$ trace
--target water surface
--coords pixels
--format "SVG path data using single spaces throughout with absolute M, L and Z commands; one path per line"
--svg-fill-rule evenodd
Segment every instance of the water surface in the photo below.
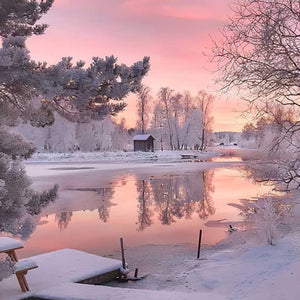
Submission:
M 203 228 L 203 242 L 207 244 L 213 244 L 226 237 L 228 222 L 235 224 L 242 220 L 237 209 L 227 203 L 238 203 L 239 199 L 255 197 L 270 191 L 270 187 L 255 184 L 246 178 L 239 168 L 220 168 L 203 171 L 192 168 L 183 170 L 170 171 L 165 165 L 159 173 L 154 171 L 158 168 L 153 165 L 149 168 L 123 170 L 111 172 L 94 169 L 89 170 L 85 165 L 71 164 L 66 168 L 51 163 L 51 176 L 40 176 L 34 177 L 34 188 L 43 189 L 57 182 L 60 186 L 59 195 L 56 201 L 45 208 L 37 218 L 37 226 L 29 236 L 28 240 L 24 242 L 25 248 L 20 253 L 21 258 L 61 248 L 73 248 L 99 254 L 106 255 L 119 248 L 119 238 L 123 236 L 126 247 L 150 244 L 168 244 L 191 243 L 196 245 L 199 229 Z M 44 168 L 46 173 L 50 166 L 46 164 L 39 164 L 37 175 L 41 174 Z

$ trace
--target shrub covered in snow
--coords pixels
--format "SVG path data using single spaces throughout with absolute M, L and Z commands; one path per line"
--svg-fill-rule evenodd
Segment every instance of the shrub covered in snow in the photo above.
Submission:
M 279 238 L 282 232 L 283 224 L 287 220 L 284 218 L 288 216 L 288 211 L 285 206 L 280 203 L 277 198 L 269 196 L 265 198 L 260 198 L 256 201 L 243 199 L 240 204 L 236 204 L 232 203 L 230 205 L 239 209 L 241 214 L 244 218 L 247 229 L 254 228 L 260 241 L 266 242 L 271 245 L 274 245 L 275 240 Z
M 12 261 L 8 258 L 4 259 L 0 259 L 0 281 L 9 276 L 13 273 L 13 267 L 14 265 Z
M 273 245 L 275 240 L 279 238 L 280 234 L 279 230 L 279 226 L 281 215 L 282 217 L 283 210 L 279 210 L 275 208 L 275 205 L 273 201 L 270 197 L 269 197 L 257 202 L 254 208 L 254 213 L 253 215 L 257 230 L 257 232 L 268 244 Z

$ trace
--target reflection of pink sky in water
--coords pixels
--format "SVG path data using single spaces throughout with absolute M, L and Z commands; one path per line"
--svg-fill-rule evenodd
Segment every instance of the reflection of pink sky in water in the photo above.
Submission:
M 214 206 L 216 210 L 214 215 L 209 216 L 206 220 L 201 220 L 197 213 L 193 213 L 191 219 L 175 218 L 176 222 L 169 225 L 162 225 L 158 217 L 159 213 L 154 205 L 150 208 L 154 211 L 153 224 L 142 232 L 138 231 L 137 199 L 136 180 L 134 176 L 127 176 L 122 181 L 118 181 L 109 206 L 110 216 L 106 223 L 99 220 L 97 206 L 93 205 L 93 198 L 96 193 L 80 191 L 66 191 L 66 197 L 74 196 L 74 209 L 70 222 L 65 230 L 60 231 L 52 210 L 56 209 L 61 212 L 70 210 L 73 202 L 65 203 L 62 196 L 58 200 L 56 206 L 46 208 L 40 221 L 41 225 L 37 226 L 36 230 L 25 244 L 24 250 L 20 251 L 20 256 L 24 257 L 60 248 L 74 248 L 100 254 L 108 254 L 112 251 L 119 248 L 119 238 L 124 237 L 126 246 L 135 246 L 149 244 L 158 244 L 197 243 L 198 230 L 203 227 L 203 242 L 207 244 L 216 243 L 227 235 L 227 227 L 208 227 L 203 224 L 208 221 L 226 219 L 231 222 L 240 221 L 237 209 L 227 205 L 231 202 L 238 202 L 238 199 L 254 197 L 269 191 L 270 187 L 255 185 L 242 176 L 241 172 L 235 169 L 218 169 L 214 171 L 213 183 L 215 191 L 211 193 Z M 78 211 L 78 198 L 80 194 L 82 206 L 85 211 Z M 73 186 L 77 184 L 72 177 L 71 180 Z M 76 176 L 79 181 L 81 176 Z
M 211 160 L 214 162 L 242 162 L 242 159 L 239 157 L 230 157 L 223 156 L 219 157 L 216 157 Z

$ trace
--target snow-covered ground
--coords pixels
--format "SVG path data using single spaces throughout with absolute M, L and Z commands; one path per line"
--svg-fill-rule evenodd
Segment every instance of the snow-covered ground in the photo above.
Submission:
M 119 289 L 104 289 L 105 299 L 127 299 L 125 295 L 130 295 L 127 288 L 162 291 L 162 294 L 142 291 L 136 294 L 132 294 L 133 298 L 149 300 L 154 299 L 180 299 L 196 299 L 197 295 L 202 299 L 217 299 L 286 300 L 297 299 L 300 292 L 299 280 L 300 276 L 300 232 L 295 230 L 283 236 L 272 246 L 258 240 L 254 232 L 233 232 L 227 239 L 212 247 L 203 247 L 200 260 L 196 260 L 196 249 L 190 245 L 149 245 L 126 249 L 126 259 L 132 270 L 138 266 L 140 275 L 149 274 L 146 278 L 138 282 L 120 283 L 116 282 L 109 284 Z M 64 163 L 73 162 L 110 162 L 105 165 L 109 168 L 114 165 L 116 171 L 128 162 L 128 167 L 145 167 L 145 164 L 137 164 L 136 161 L 154 160 L 171 161 L 181 160 L 181 151 L 161 153 L 118 152 L 112 153 L 104 153 L 38 154 L 32 158 L 30 162 L 60 162 Z M 101 291 L 94 287 L 88 291 L 86 286 L 76 288 L 71 284 L 66 284 L 51 290 L 44 290 L 42 295 L 53 297 L 52 299 L 102 299 L 94 295 Z M 212 151 L 199 156 L 199 160 L 204 160 L 215 155 Z M 297 214 L 298 203 L 293 209 L 295 213 L 295 223 L 300 224 L 299 213 Z M 175 164 L 176 168 L 191 167 L 186 164 Z M 0 290 L 0 299 L 7 299 L 5 295 Z M 60 293 L 62 298 L 54 298 L 55 293 Z M 115 253 L 115 258 L 119 258 L 121 253 Z M 209 162 L 210 167 L 215 163 Z M 84 297 L 90 293 L 89 298 Z M 73 293 L 76 298 L 71 298 Z
M 189 155 L 196 156 L 198 160 L 203 160 L 211 158 L 220 155 L 215 151 L 202 151 L 180 150 L 174 151 L 167 151 L 145 152 L 127 152 L 123 151 L 109 152 L 79 152 L 81 151 L 70 153 L 36 153 L 30 158 L 28 162 L 96 162 L 94 161 L 102 162 L 106 162 L 129 161 L 131 162 L 136 161 L 176 161 L 181 160 L 182 156 L 180 155 Z
M 300 292 L 299 280 L 300 276 L 300 233 L 289 234 L 278 240 L 275 246 L 259 243 L 251 232 L 234 232 L 227 240 L 215 246 L 204 249 L 201 253 L 201 260 L 196 259 L 197 250 L 188 245 L 166 245 L 162 246 L 152 245 L 129 249 L 126 252 L 127 262 L 133 261 L 142 273 L 149 273 L 145 279 L 134 283 L 114 283 L 110 285 L 117 286 L 143 289 L 164 290 L 176 292 L 205 292 L 211 295 L 210 300 L 216 296 L 223 295 L 225 299 L 278 300 L 296 300 Z
M 41 276 L 35 284 L 34 276 L 38 269 L 32 270 L 28 277 L 28 281 L 33 289 L 33 294 L 43 296 L 49 299 L 116 299 L 132 299 L 132 298 L 149 300 L 160 299 L 198 299 L 209 299 L 214 300 L 218 299 L 281 300 L 296 300 L 300 292 L 299 280 L 300 276 L 300 233 L 295 233 L 287 235 L 278 240 L 275 246 L 257 243 L 251 232 L 234 232 L 227 240 L 213 247 L 202 249 L 200 261 L 196 259 L 196 250 L 189 245 L 150 245 L 126 249 L 126 262 L 134 261 L 135 265 L 131 268 L 139 267 L 139 275 L 149 274 L 145 279 L 136 282 L 120 283 L 109 283 L 113 288 L 88 286 L 65 283 L 60 280 L 59 266 L 54 266 L 58 276 L 55 280 Z M 18 299 L 22 295 L 18 289 L 17 281 L 9 278 L 4 280 L 0 286 L 9 282 L 8 288 L 1 290 L 0 299 L 13 299 L 9 295 L 13 291 Z M 51 260 L 38 261 L 42 270 L 43 263 L 51 267 Z M 80 264 L 68 269 L 73 277 L 79 272 L 74 271 Z M 95 267 L 84 265 L 85 272 Z M 64 274 L 68 274 L 68 270 L 62 270 Z M 136 292 L 129 289 L 139 289 Z M 44 288 L 39 290 L 38 285 Z M 34 258 L 38 260 L 38 256 Z

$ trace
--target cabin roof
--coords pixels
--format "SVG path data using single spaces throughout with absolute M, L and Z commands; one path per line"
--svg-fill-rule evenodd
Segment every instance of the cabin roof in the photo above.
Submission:
M 156 139 L 150 134 L 143 134 L 139 135 L 135 135 L 133 138 L 133 140 L 137 140 L 144 141 L 148 140 L 149 137 L 153 137 L 151 138 Z

